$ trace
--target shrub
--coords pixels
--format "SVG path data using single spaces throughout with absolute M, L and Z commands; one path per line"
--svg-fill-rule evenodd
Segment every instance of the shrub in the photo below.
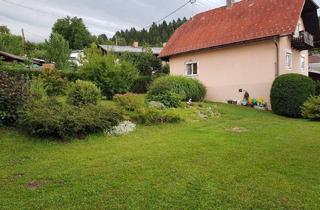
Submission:
M 273 111 L 275 114 L 291 117 L 301 117 L 301 107 L 303 104 L 310 96 L 315 94 L 315 85 L 313 81 L 309 78 L 305 76 L 298 74 L 287 74 L 278 77 L 274 82 L 272 87 L 271 94 L 271 103 Z
M 63 95 L 65 92 L 66 85 L 67 81 L 63 79 L 57 70 L 53 69 L 45 69 L 44 68 L 43 73 L 40 78 L 43 80 L 44 86 L 49 96 L 54 96 Z
M 178 123 L 182 121 L 182 118 L 177 114 L 169 110 L 161 110 L 150 108 L 147 108 L 143 109 L 139 109 L 132 117 L 133 120 L 139 123 L 144 124 L 150 125 L 154 124 L 173 123 Z
M 103 106 L 91 105 L 79 107 L 57 102 L 51 98 L 50 100 L 42 100 L 34 101 L 28 105 L 22 114 L 20 124 L 24 131 L 28 132 L 31 135 L 42 137 L 49 137 L 61 139 L 76 137 L 83 137 L 89 134 L 102 132 L 115 126 L 123 120 L 121 113 L 113 109 L 110 109 Z
M 32 98 L 32 99 L 37 100 L 47 99 L 48 95 L 47 96 L 47 92 L 45 88 L 44 83 L 42 79 L 36 78 L 37 79 L 33 79 L 30 83 L 29 91 Z
M 150 101 L 155 101 L 160 102 L 166 106 L 167 107 L 175 107 L 175 108 L 179 107 L 182 99 L 181 95 L 178 94 L 172 91 L 164 90 L 166 91 L 160 92 L 157 94 L 148 95 L 147 98 Z
M 25 78 L 21 76 L 10 76 L 6 73 L 0 71 L 0 124 L 14 126 L 18 118 L 18 114 L 19 110 L 23 108 L 24 105 L 27 101 L 29 97 L 27 83 Z
M 128 62 L 133 64 L 139 72 L 140 75 L 147 76 L 151 77 L 152 75 L 157 73 L 161 73 L 162 67 L 162 65 L 161 60 L 153 55 L 152 50 L 147 48 L 146 52 L 140 53 L 123 53 L 120 58 L 120 59 Z
M 143 97 L 139 95 L 131 93 L 126 93 L 128 94 L 119 95 L 115 95 L 115 96 L 113 99 L 116 103 L 117 104 L 121 107 L 128 111 L 134 111 L 145 106 L 145 102 Z
M 320 96 L 320 81 L 316 81 L 316 96 Z
M 110 54 L 106 56 L 101 55 L 101 53 L 95 45 L 86 51 L 86 57 L 87 61 L 81 68 L 81 72 L 85 79 L 94 82 L 101 90 L 103 95 L 110 99 L 116 94 L 120 94 L 127 93 L 132 88 L 133 82 L 137 79 L 138 75 L 138 71 L 132 64 L 122 60 L 117 59 L 114 55 Z
M 320 121 L 320 96 L 315 96 L 317 97 L 310 97 L 304 104 L 302 108 L 302 115 L 304 118 L 313 120 Z
M 134 82 L 131 88 L 131 91 L 134 93 L 145 93 L 147 92 L 149 87 L 152 82 L 152 78 L 149 76 L 139 76 Z
M 147 95 L 148 99 L 152 99 L 152 96 L 154 96 L 171 91 L 179 95 L 180 95 L 181 99 L 187 102 L 190 98 L 194 101 L 199 101 L 203 100 L 206 94 L 206 89 L 203 84 L 201 84 L 198 80 L 185 77 L 181 76 L 164 76 L 166 77 L 161 77 L 159 78 L 151 85 Z
M 76 82 L 71 84 L 68 89 L 67 92 L 67 99 L 68 103 L 77 106 L 92 104 L 96 105 L 98 101 L 101 97 L 101 92 L 94 83 L 86 81 L 78 80 Z

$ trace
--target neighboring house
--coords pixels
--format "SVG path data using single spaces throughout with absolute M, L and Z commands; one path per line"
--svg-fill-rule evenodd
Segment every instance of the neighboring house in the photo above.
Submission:
M 118 54 L 121 54 L 126 52 L 133 53 L 139 53 L 146 52 L 146 48 L 142 47 L 140 47 L 138 42 L 134 42 L 132 46 L 126 46 L 108 45 L 98 45 L 98 46 L 102 51 L 105 54 L 107 54 L 111 52 Z M 153 48 L 150 48 L 153 54 L 154 55 L 158 57 L 163 48 L 155 47 L 151 47 Z
M 313 56 L 309 56 L 309 77 L 310 77 L 315 80 L 320 80 L 320 55 L 311 55 Z
M 46 62 L 43 60 L 34 58 L 32 59 L 28 59 L 30 58 L 20 56 L 5 52 L 1 51 L 0 52 L 0 60 L 6 62 L 13 62 L 24 63 L 28 62 L 33 64 L 35 68 L 36 67 L 40 67 Z
M 70 62 L 77 66 L 81 66 L 82 64 L 82 60 L 84 59 L 85 55 L 83 50 L 75 50 L 71 52 L 70 57 Z
M 227 6 L 211 10 L 197 15 L 179 28 L 172 36 L 160 54 L 160 58 L 169 60 L 171 75 L 184 75 L 199 79 L 208 89 L 207 100 L 225 102 L 229 100 L 241 100 L 244 94 L 239 90 L 247 90 L 252 98 L 263 97 L 268 103 L 273 80 L 280 75 L 290 73 L 296 73 L 308 75 L 308 50 L 319 46 L 320 36 L 319 22 L 317 14 L 318 7 L 313 0 L 243 0 L 237 3 L 231 0 L 227 0 Z

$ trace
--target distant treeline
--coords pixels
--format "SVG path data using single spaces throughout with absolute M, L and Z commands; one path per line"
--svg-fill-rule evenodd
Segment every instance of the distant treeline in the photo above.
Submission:
M 164 20 L 161 24 L 157 24 L 153 23 L 151 27 L 148 29 L 137 30 L 136 28 L 132 28 L 129 30 L 123 30 L 116 32 L 114 36 L 110 39 L 114 43 L 117 41 L 119 45 L 131 45 L 134 41 L 138 41 L 141 45 L 158 46 L 162 46 L 164 44 L 163 43 L 167 42 L 170 37 L 176 29 L 180 27 L 181 25 L 187 21 L 186 17 L 182 19 L 178 19 L 168 23 Z

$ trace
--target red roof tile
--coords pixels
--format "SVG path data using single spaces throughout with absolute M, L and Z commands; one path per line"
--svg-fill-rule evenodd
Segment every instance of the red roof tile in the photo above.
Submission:
M 292 33 L 295 31 L 296 25 L 301 15 L 305 0 L 243 0 L 230 7 L 226 7 L 226 6 L 211 10 L 197 15 L 179 28 L 172 36 L 161 53 L 159 57 L 168 57 L 174 55 L 192 51 L 215 47 L 257 39 L 282 35 L 287 35 Z

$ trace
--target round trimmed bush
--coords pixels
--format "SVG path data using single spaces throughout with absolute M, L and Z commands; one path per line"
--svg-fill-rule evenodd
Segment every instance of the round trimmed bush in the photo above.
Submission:
M 204 85 L 199 81 L 198 80 L 185 77 L 181 76 L 164 76 L 166 77 L 161 77 L 156 80 L 155 81 L 150 87 L 147 96 L 148 99 L 152 99 L 153 97 L 163 93 L 172 92 L 178 94 L 183 101 L 189 101 L 187 100 L 191 99 L 194 101 L 202 101 L 205 97 L 206 93 L 206 89 Z
M 301 117 L 301 107 L 307 99 L 311 96 L 315 94 L 315 83 L 309 78 L 303 75 L 297 74 L 286 74 L 281 76 L 280 76 L 274 81 L 271 92 L 271 103 L 273 112 L 279 115 L 290 117 Z
M 84 105 L 93 104 L 95 105 L 101 97 L 101 92 L 99 88 L 93 83 L 88 81 L 84 81 L 78 80 L 76 82 L 71 84 L 68 89 L 67 94 L 67 101 L 71 104 L 76 106 L 80 106 Z

